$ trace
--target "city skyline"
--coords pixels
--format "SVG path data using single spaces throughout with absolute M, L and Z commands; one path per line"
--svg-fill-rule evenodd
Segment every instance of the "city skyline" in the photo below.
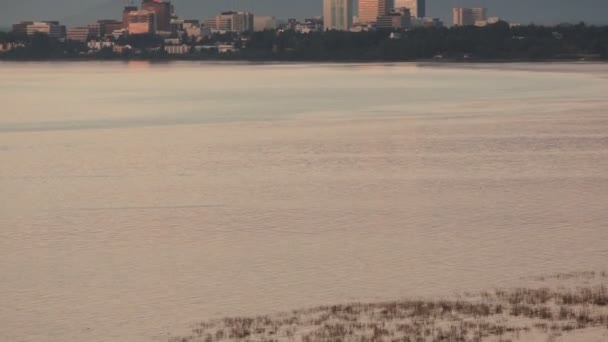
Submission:
M 448 23 L 452 21 L 452 8 L 457 7 L 487 7 L 493 14 L 512 21 L 525 24 L 531 22 L 542 24 L 557 24 L 563 22 L 575 22 L 584 21 L 597 24 L 608 23 L 608 19 L 603 15 L 608 9 L 608 2 L 601 0 L 581 0 L 576 2 L 556 0 L 511 0 L 507 5 L 504 1 L 494 0 L 427 0 L 426 16 L 439 18 Z M 0 0 L 0 7 L 4 3 L 3 10 L 0 14 L 0 27 L 8 27 L 22 20 L 58 20 L 71 26 L 86 24 L 97 19 L 119 19 L 125 1 L 111 0 L 56 0 L 53 6 L 45 6 L 48 2 L 40 0 L 33 0 L 8 4 L 9 0 Z M 323 0 L 312 0 L 304 2 L 292 0 L 259 0 L 254 2 L 242 0 L 203 2 L 191 0 L 173 0 L 177 13 L 182 16 L 197 19 L 209 18 L 222 11 L 229 10 L 250 11 L 259 15 L 268 15 L 283 18 L 300 18 L 320 16 L 323 10 Z M 356 14 L 357 5 L 355 0 L 354 10 Z

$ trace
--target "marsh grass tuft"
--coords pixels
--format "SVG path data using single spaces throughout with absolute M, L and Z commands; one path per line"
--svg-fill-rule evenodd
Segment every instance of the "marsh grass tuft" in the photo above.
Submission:
M 190 336 L 172 338 L 169 342 L 263 341 L 280 341 L 325 342 L 350 341 L 357 342 L 390 341 L 430 342 L 441 341 L 517 341 L 526 334 L 533 332 L 545 334 L 549 341 L 562 333 L 592 327 L 608 327 L 608 291 L 605 285 L 597 286 L 588 285 L 569 289 L 533 288 L 501 289 L 490 292 L 486 291 L 476 296 L 467 295 L 466 299 L 433 301 L 409 300 L 379 303 L 360 303 L 326 306 L 268 316 L 227 318 L 198 323 L 192 330 Z M 571 280 L 580 278 L 588 281 L 592 275 L 596 279 L 606 279 L 605 273 L 583 272 L 553 278 Z

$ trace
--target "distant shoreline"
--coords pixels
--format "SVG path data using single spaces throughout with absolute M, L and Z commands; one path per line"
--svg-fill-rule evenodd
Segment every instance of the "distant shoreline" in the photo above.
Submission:
M 84 42 L 57 39 L 41 33 L 25 36 L 0 32 L 0 43 L 8 44 L 7 51 L 0 55 L 0 60 L 27 61 L 46 61 L 50 60 L 69 61 L 105 60 L 188 61 L 287 62 L 316 63 L 382 63 L 407 62 L 484 63 L 608 61 L 608 27 L 589 26 L 583 23 L 575 25 L 561 25 L 552 27 L 534 26 L 511 26 L 505 21 L 481 27 L 444 27 L 377 30 L 357 32 L 339 31 L 319 31 L 304 33 L 293 30 L 272 30 L 238 33 L 233 32 L 216 33 L 195 39 L 191 37 L 166 38 L 155 34 L 128 35 Z
M 421 63 L 433 65 L 452 64 L 465 65 L 469 64 L 473 65 L 480 64 L 513 64 L 524 63 L 537 64 L 550 63 L 579 64 L 601 64 L 608 63 L 608 59 L 596 58 L 561 58 L 539 59 L 453 59 L 446 58 L 442 59 L 389 60 L 367 60 L 345 59 L 312 60 L 300 59 L 258 59 L 236 58 L 198 58 L 178 57 L 156 58 L 106 58 L 84 57 L 51 58 L 35 59 L 36 58 L 27 59 L 5 58 L 0 55 L 0 62 L 28 63 L 35 62 L 152 62 L 157 63 L 180 62 L 195 62 L 228 63 L 263 64 L 381 64 L 404 63 Z

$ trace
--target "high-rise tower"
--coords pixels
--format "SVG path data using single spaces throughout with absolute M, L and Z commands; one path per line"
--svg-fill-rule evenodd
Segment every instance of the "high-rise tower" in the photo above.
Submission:
M 394 0 L 359 0 L 359 21 L 363 23 L 375 23 L 378 17 L 384 16 L 389 14 L 394 8 Z
M 130 5 L 126 5 L 123 10 L 122 20 L 123 22 L 123 28 L 126 29 L 128 28 L 129 20 L 128 22 L 128 17 L 129 13 L 138 11 L 138 7 L 136 6 Z
M 350 29 L 352 25 L 353 11 L 353 0 L 324 0 L 324 8 L 323 12 L 324 30 L 339 30 L 346 31 Z
M 171 14 L 172 16 L 171 4 L 169 1 L 157 0 L 143 0 L 141 5 L 141 9 L 147 11 L 155 13 L 156 29 L 159 31 L 171 31 Z

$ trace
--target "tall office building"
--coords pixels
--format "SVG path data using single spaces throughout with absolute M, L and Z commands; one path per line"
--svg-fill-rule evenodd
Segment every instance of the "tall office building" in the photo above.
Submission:
M 143 0 L 141 6 L 141 10 L 152 12 L 155 14 L 156 26 L 156 30 L 168 32 L 171 31 L 171 23 L 172 7 L 170 1 L 152 0 Z
M 487 8 L 453 8 L 453 22 L 454 26 L 468 26 L 475 25 L 479 21 L 487 21 Z
M 404 7 L 409 9 L 412 17 L 418 18 L 422 18 L 426 17 L 426 0 L 396 0 L 394 5 L 395 9 Z
M 129 34 L 135 35 L 140 34 L 152 34 L 156 32 L 156 17 L 154 12 L 146 11 L 139 11 L 135 12 L 131 12 L 127 15 L 128 27 Z
M 128 27 L 128 15 L 129 13 L 138 11 L 138 8 L 139 7 L 127 5 L 129 6 L 125 6 L 123 10 L 122 20 L 123 24 L 123 28 L 127 29 Z
M 323 21 L 325 30 L 336 30 L 347 31 L 352 27 L 353 19 L 353 4 L 352 0 L 324 0 Z
M 359 0 L 359 21 L 362 23 L 376 23 L 378 17 L 387 16 L 394 8 L 394 0 Z

